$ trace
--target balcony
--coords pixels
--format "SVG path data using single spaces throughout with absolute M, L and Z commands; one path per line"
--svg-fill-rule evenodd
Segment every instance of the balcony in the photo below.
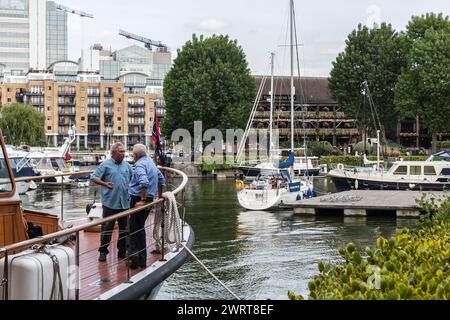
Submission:
M 76 112 L 74 111 L 62 110 L 64 111 L 59 111 L 59 115 L 62 116 L 76 116 Z
M 74 97 L 76 96 L 76 92 L 58 92 L 58 96 L 65 96 Z

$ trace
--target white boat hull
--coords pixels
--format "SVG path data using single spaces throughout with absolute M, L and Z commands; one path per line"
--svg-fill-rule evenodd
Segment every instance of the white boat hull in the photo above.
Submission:
M 247 210 L 254 211 L 259 211 L 276 210 L 282 208 L 283 204 L 296 202 L 299 195 L 303 200 L 303 195 L 307 192 L 309 188 L 303 185 L 300 192 L 290 192 L 286 189 L 258 190 L 245 189 L 238 192 L 238 200 L 241 206 Z

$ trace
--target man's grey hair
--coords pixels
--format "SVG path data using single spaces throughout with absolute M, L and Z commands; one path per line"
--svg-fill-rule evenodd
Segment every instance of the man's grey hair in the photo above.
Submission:
M 145 145 L 141 144 L 135 144 L 133 148 L 133 154 L 134 152 L 137 156 L 142 157 L 147 155 L 147 147 Z
M 111 155 L 112 155 L 116 152 L 119 147 L 124 147 L 124 144 L 120 142 L 116 142 L 118 143 L 114 143 L 111 148 Z

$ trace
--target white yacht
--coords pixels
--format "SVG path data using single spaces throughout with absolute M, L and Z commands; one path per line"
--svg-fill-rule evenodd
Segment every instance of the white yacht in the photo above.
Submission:
M 339 165 L 338 169 L 330 171 L 328 175 L 333 181 L 339 191 L 347 190 L 352 188 L 356 189 L 385 190 L 409 190 L 432 191 L 440 191 L 450 189 L 450 161 L 429 161 L 398 161 L 387 171 L 383 171 L 376 167 L 371 170 L 345 169 L 343 165 Z

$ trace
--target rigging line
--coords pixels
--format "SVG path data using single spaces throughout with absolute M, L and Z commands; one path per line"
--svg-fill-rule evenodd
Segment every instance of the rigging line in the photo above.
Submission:
M 193 258 L 210 274 L 219 284 L 223 287 L 233 296 L 238 300 L 242 300 L 234 293 L 220 280 L 203 264 L 189 248 L 183 243 L 182 244 L 182 245 Z

